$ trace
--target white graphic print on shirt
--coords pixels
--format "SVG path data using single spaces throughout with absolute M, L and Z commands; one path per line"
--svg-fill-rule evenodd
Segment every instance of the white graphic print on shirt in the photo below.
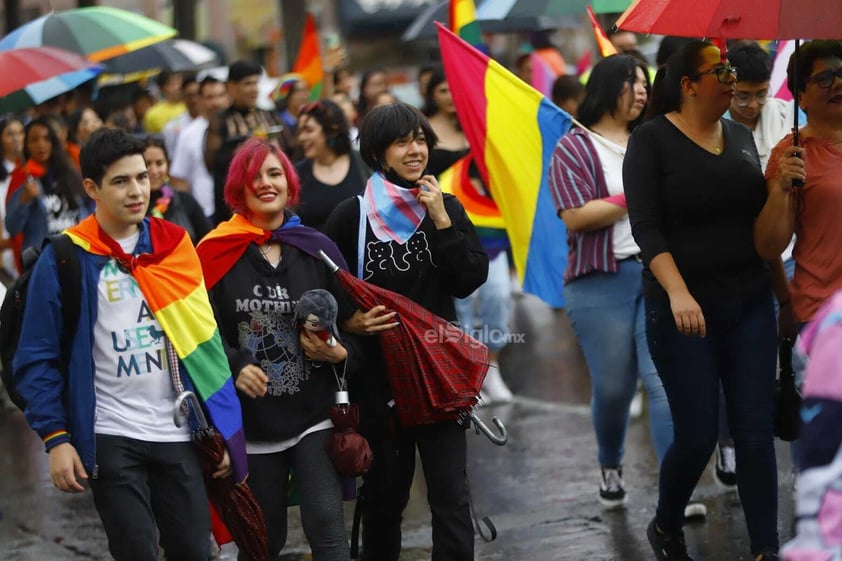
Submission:
M 238 323 L 238 339 L 241 348 L 248 349 L 260 362 L 260 366 L 269 378 L 267 393 L 274 396 L 299 393 L 301 382 L 309 380 L 309 368 L 302 359 L 299 347 L 298 335 L 294 322 L 294 309 L 297 302 L 290 299 L 287 289 L 277 285 L 273 286 L 255 285 L 252 291 L 254 298 L 236 299 L 236 308 L 238 312 L 249 311 L 250 321 Z
M 436 267 L 432 257 L 427 238 L 423 231 L 419 230 L 403 245 L 393 242 L 370 242 L 366 245 L 365 266 L 365 275 L 363 280 L 367 280 L 379 271 L 394 273 L 408 271 L 419 264 L 429 263 Z M 400 255 L 396 256 L 397 251 Z
M 114 259 L 110 259 L 103 268 L 98 285 L 98 313 L 94 333 L 95 388 L 97 399 L 95 431 L 100 434 L 116 435 L 156 442 L 189 441 L 189 427 L 177 428 L 173 421 L 173 406 L 175 395 L 166 354 L 166 336 L 148 305 L 134 278 L 121 269 Z

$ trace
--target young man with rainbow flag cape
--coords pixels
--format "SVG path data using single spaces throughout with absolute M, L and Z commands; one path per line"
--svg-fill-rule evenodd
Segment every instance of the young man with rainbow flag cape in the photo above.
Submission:
M 81 493 L 89 483 L 114 559 L 158 559 L 159 538 L 168 559 L 206 561 L 209 551 L 210 516 L 201 468 L 188 426 L 177 427 L 173 421 L 176 392 L 167 348 L 171 347 L 178 356 L 184 386 L 199 395 L 213 424 L 224 440 L 227 451 L 212 476 L 244 482 L 247 472 L 240 406 L 204 284 L 199 260 L 185 230 L 158 218 L 146 218 L 150 189 L 142 142 L 119 130 L 103 129 L 94 134 L 80 155 L 86 193 L 96 202 L 96 213 L 65 232 L 76 246 L 81 268 L 80 316 L 77 326 L 63 325 L 61 291 L 53 248 L 46 246 L 31 275 L 18 352 L 14 360 L 17 387 L 28 403 L 24 414 L 31 427 L 42 437 L 49 455 L 50 475 L 55 486 L 64 492 Z M 60 351 L 63 331 L 74 330 L 68 354 Z

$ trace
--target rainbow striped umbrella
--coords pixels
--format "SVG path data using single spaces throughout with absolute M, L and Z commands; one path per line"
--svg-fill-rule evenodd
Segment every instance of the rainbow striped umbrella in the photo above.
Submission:
M 102 70 L 101 65 L 76 54 L 52 47 L 24 48 L 0 52 L 0 67 L 6 75 L 0 86 L 0 113 L 16 112 L 41 103 L 75 88 L 81 84 L 96 77 Z
M 53 46 L 83 55 L 94 61 L 103 61 L 153 44 L 174 36 L 177 30 L 149 18 L 124 10 L 102 6 L 96 6 L 51 13 L 30 22 L 12 31 L 0 40 L 0 52 L 23 47 Z

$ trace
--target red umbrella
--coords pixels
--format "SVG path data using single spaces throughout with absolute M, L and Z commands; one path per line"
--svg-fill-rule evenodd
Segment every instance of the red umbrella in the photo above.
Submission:
M 225 447 L 221 434 L 207 423 L 199 401 L 192 391 L 182 391 L 175 401 L 175 424 L 181 427 L 186 420 L 185 409 L 189 401 L 198 421 L 198 427 L 192 432 L 192 438 L 202 469 L 204 481 L 211 509 L 213 533 L 217 543 L 221 545 L 233 540 L 239 549 L 253 561 L 269 561 L 265 522 L 261 508 L 246 482 L 235 483 L 232 477 L 213 478 L 212 475 L 223 458 Z
M 842 28 L 842 12 L 838 0 L 726 0 L 709 0 L 702 2 L 695 0 L 636 0 L 617 21 L 616 28 L 634 32 L 709 38 L 781 39 L 795 39 L 795 55 L 797 60 L 800 38 L 825 39 L 838 39 Z M 794 91 L 795 103 L 793 136 L 793 144 L 798 146 L 798 92 Z
M 459 419 L 464 422 L 469 419 L 496 444 L 504 445 L 508 437 L 505 428 L 497 418 L 492 419 L 502 435 L 498 436 L 491 432 L 473 412 L 489 365 L 487 347 L 458 328 L 415 302 L 401 295 L 366 282 L 339 268 L 324 252 L 320 252 L 321 257 L 336 274 L 339 282 L 362 309 L 369 309 L 377 305 L 382 305 L 397 313 L 399 325 L 380 334 L 380 342 L 395 405 L 401 423 L 407 426 L 423 425 L 440 421 Z
M 728 0 L 707 0 L 703 2 L 696 0 L 637 0 L 622 14 L 615 26 L 623 30 L 645 33 L 694 37 L 710 37 L 757 39 L 839 39 L 842 23 L 842 11 L 838 0 Z
M 91 69 L 97 69 L 99 65 L 79 55 L 54 47 L 39 47 L 37 48 L 24 48 L 0 52 L 0 66 L 3 70 L 3 79 L 0 83 L 0 97 L 7 95 L 39 82 L 43 82 L 63 75 Z

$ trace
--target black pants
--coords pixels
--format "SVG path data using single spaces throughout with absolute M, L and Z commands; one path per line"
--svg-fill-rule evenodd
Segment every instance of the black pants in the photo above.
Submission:
M 346 536 L 343 515 L 341 479 L 326 451 L 326 443 L 333 433 L 333 429 L 312 432 L 290 449 L 272 454 L 248 454 L 249 485 L 262 509 L 266 525 L 270 559 L 275 559 L 281 552 L 287 540 L 287 505 L 289 473 L 292 468 L 294 482 L 300 495 L 300 512 L 303 529 L 311 548 L 314 561 L 348 561 L 350 557 L 348 540 Z M 246 556 L 241 552 L 239 557 L 240 561 L 247 560 Z
M 408 502 L 415 466 L 415 449 L 419 452 L 427 486 L 427 496 L 432 516 L 432 561 L 474 561 L 474 540 L 466 475 L 466 443 L 465 430 L 455 422 L 444 422 L 422 427 L 403 428 L 393 419 L 394 430 L 385 430 L 382 425 L 373 430 L 367 430 L 365 421 L 360 429 L 368 440 L 375 457 L 370 471 L 363 479 L 362 550 L 361 561 L 396 561 L 400 558 L 402 513 Z
M 209 555 L 210 515 L 201 470 L 192 442 L 161 443 L 142 441 L 118 436 L 96 435 L 96 460 L 99 467 L 97 478 L 90 480 L 94 501 L 106 533 L 111 554 L 118 561 L 158 561 L 158 536 L 168 561 L 207 561 Z

